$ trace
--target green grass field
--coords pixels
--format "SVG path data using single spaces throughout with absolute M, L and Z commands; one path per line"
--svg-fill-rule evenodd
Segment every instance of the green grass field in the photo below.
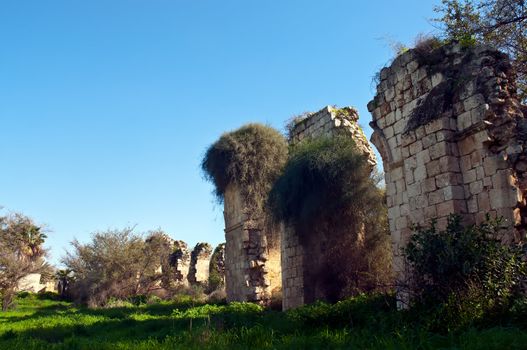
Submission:
M 265 310 L 256 305 L 246 303 L 220 304 L 195 304 L 190 300 L 169 303 L 163 302 L 147 305 L 95 309 L 77 308 L 70 303 L 32 295 L 18 298 L 16 310 L 0 314 L 0 349 L 234 349 L 426 349 L 446 348 L 467 349 L 527 349 L 527 331 L 520 326 L 471 328 L 457 333 L 440 335 L 420 330 L 417 325 L 406 322 L 403 313 L 394 310 L 391 301 L 384 297 L 360 297 L 331 305 L 320 303 L 285 313 L 277 311 Z

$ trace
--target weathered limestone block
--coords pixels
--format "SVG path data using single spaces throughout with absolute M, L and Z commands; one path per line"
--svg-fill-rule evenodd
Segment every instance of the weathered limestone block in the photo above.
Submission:
M 329 250 L 332 245 L 339 244 L 325 236 L 324 232 L 316 232 L 317 239 L 310 239 L 302 238 L 300 233 L 288 225 L 284 229 L 281 243 L 282 279 L 282 306 L 284 310 L 301 306 L 319 299 L 327 299 L 327 291 L 319 277 L 324 267 L 324 252 Z M 358 148 L 367 158 L 372 170 L 376 164 L 375 154 L 358 123 L 358 115 L 355 109 L 348 107 L 340 109 L 328 106 L 318 112 L 306 114 L 301 118 L 294 121 L 289 127 L 289 140 L 291 144 L 295 144 L 306 138 L 313 138 L 323 136 L 347 135 L 354 140 Z M 347 229 L 351 232 L 359 232 L 357 241 L 361 241 L 359 223 L 347 223 Z M 403 178 L 402 169 L 400 174 L 394 174 L 394 181 Z M 384 123 L 394 123 L 386 118 Z M 395 92 L 388 92 L 389 97 Z
M 198 243 L 191 252 L 190 257 L 190 264 L 188 276 L 188 280 L 190 284 L 195 285 L 199 284 L 204 285 L 208 283 L 209 273 L 209 269 L 210 261 L 212 254 L 212 247 L 207 243 Z
M 399 255 L 410 234 L 410 224 L 424 223 L 431 218 L 437 218 L 440 229 L 446 225 L 448 214 L 460 213 L 467 223 L 482 221 L 486 214 L 505 216 L 511 237 L 525 236 L 527 224 L 527 164 L 525 107 L 519 104 L 515 90 L 515 75 L 506 55 L 486 47 L 467 48 L 455 43 L 427 52 L 416 49 L 405 53 L 396 58 L 391 66 L 383 69 L 375 98 L 367 106 L 374 119 L 370 124 L 374 130 L 371 140 L 378 149 L 382 157 L 385 173 L 389 219 L 396 273 L 401 280 L 405 277 L 404 259 Z M 411 89 L 413 94 L 405 94 L 403 89 Z M 399 81 L 405 81 L 404 86 L 400 87 Z M 393 118 L 388 126 L 387 117 Z
M 246 206 L 242 199 L 240 189 L 233 185 L 228 185 L 224 195 L 224 201 L 225 235 L 226 239 L 225 250 L 225 273 L 227 301 L 251 301 L 266 304 L 271 303 L 272 297 L 280 293 L 282 287 L 280 257 L 280 250 L 281 228 L 270 224 L 265 218 L 251 218 L 247 213 Z
M 300 243 L 298 234 L 292 227 L 286 226 L 284 230 L 284 235 L 282 241 L 282 283 L 283 287 L 282 302 L 283 309 L 286 310 L 304 305 L 304 252 L 303 247 Z
M 21 291 L 25 291 L 35 293 L 42 291 L 47 291 L 48 283 L 41 283 L 41 273 L 32 273 L 25 276 L 19 280 L 16 289 L 17 292 Z

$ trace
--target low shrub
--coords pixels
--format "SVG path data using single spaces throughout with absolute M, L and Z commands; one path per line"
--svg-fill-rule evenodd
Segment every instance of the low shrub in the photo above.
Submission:
M 218 303 L 225 303 L 227 299 L 227 295 L 225 289 L 219 289 L 215 290 L 208 295 L 208 302 L 217 304 Z
M 109 298 L 103 307 L 108 308 L 131 308 L 135 306 L 136 304 L 128 300 L 124 300 L 113 298 Z
M 501 220 L 488 219 L 479 225 L 462 226 L 460 215 L 451 215 L 448 219 L 448 224 L 445 230 L 438 230 L 434 221 L 429 227 L 417 227 L 404 251 L 411 273 L 409 277 L 409 291 L 415 303 L 414 307 L 415 313 L 425 315 L 430 329 L 445 331 L 456 329 L 470 325 L 506 312 L 521 295 L 521 287 L 527 277 L 527 265 L 524 259 L 523 247 L 519 245 L 510 245 L 502 243 L 500 234 Z

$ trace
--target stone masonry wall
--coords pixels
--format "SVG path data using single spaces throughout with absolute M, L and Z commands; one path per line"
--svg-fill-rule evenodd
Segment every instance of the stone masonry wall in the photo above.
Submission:
M 225 273 L 227 301 L 251 301 L 269 305 L 273 296 L 280 293 L 281 289 L 280 244 L 281 236 L 280 228 L 267 225 L 264 219 L 252 220 L 247 216 L 244 202 L 237 187 L 231 185 L 226 188 L 224 196 L 224 211 L 226 244 L 225 249 Z
M 506 56 L 487 47 L 466 48 L 456 43 L 432 50 L 415 49 L 398 56 L 390 67 L 382 69 L 376 96 L 367 106 L 374 119 L 370 124 L 374 130 L 371 140 L 381 153 L 385 172 L 388 212 L 394 258 L 393 265 L 399 279 L 404 280 L 406 267 L 401 253 L 411 233 L 411 224 L 425 223 L 434 218 L 438 220 L 438 228 L 445 228 L 448 214 L 459 213 L 468 224 L 482 222 L 486 214 L 504 216 L 510 239 L 525 232 L 525 201 L 527 158 L 524 145 L 527 138 L 527 129 L 522 109 L 515 96 L 514 74 Z
M 316 281 L 312 281 L 310 271 L 317 268 L 313 254 L 308 259 L 305 255 L 307 251 L 320 255 L 320 247 L 325 245 L 318 242 L 317 246 L 309 246 L 307 250 L 301 242 L 298 233 L 291 227 L 285 226 L 281 244 L 282 255 L 282 297 L 284 310 L 300 306 L 306 303 L 314 301 L 318 294 Z M 372 168 L 377 164 L 374 152 L 358 123 L 358 115 L 355 109 L 348 107 L 340 109 L 328 106 L 318 112 L 307 114 L 294 120 L 290 126 L 289 137 L 290 143 L 294 145 L 306 138 L 325 136 L 332 136 L 340 134 L 348 135 L 354 139 L 359 149 L 367 156 Z
M 212 254 L 212 247 L 207 243 L 198 243 L 194 248 L 191 254 L 189 271 L 188 276 L 188 280 L 191 284 L 196 285 L 200 284 L 205 286 L 208 282 L 209 274 L 209 269 L 210 261 Z
M 177 285 L 188 285 L 188 280 L 187 278 L 190 266 L 190 253 L 188 249 L 188 245 L 184 241 L 178 240 L 173 242 L 173 248 L 174 252 L 170 255 L 170 263 L 174 270 L 174 274 L 173 278 Z

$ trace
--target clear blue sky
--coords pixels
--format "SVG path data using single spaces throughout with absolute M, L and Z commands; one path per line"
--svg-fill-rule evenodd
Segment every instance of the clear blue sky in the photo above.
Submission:
M 249 122 L 264 122 L 282 130 L 286 120 L 299 113 L 318 110 L 329 104 L 354 106 L 359 110 L 361 123 L 369 137 L 367 103 L 373 96 L 372 76 L 394 56 L 389 43 L 395 41 L 411 44 L 416 34 L 434 31 L 428 20 L 434 16 L 433 6 L 440 1 L 266 0 L 45 0 L 1 0 L 0 8 L 0 205 L 11 211 L 20 211 L 47 225 L 51 231 L 46 245 L 51 249 L 52 262 L 58 262 L 73 237 L 87 242 L 92 231 L 137 224 L 138 231 L 161 228 L 177 239 L 182 239 L 192 245 L 201 240 L 216 244 L 224 240 L 222 208 L 214 203 L 211 185 L 203 180 L 199 165 L 205 149 L 223 133 Z

